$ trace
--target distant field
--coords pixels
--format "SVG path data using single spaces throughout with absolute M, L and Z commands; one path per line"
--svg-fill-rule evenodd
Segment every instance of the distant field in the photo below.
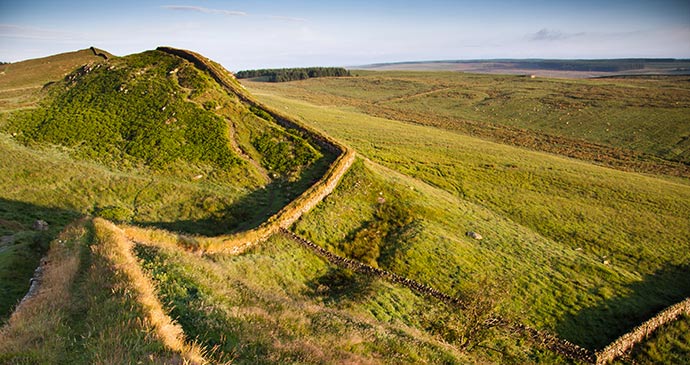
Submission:
M 602 347 L 658 310 L 690 294 L 689 276 L 690 188 L 687 183 L 661 179 L 599 167 L 578 161 L 487 142 L 457 133 L 364 115 L 347 107 L 319 106 L 264 93 L 254 88 L 254 93 L 271 105 L 284 108 L 355 148 L 363 156 L 376 163 L 365 163 L 349 173 L 334 194 L 296 225 L 296 231 L 337 252 L 357 257 L 357 244 L 366 244 L 366 227 L 396 226 L 397 230 L 378 231 L 376 264 L 452 293 L 462 292 L 464 285 L 476 282 L 477 275 L 489 273 L 493 280 L 507 279 L 511 284 L 511 298 L 503 309 L 514 316 L 523 313 L 529 323 L 552 329 L 564 337 L 591 348 Z M 377 214 L 378 197 L 401 204 L 411 219 L 399 224 L 386 218 L 386 210 Z M 478 231 L 485 237 L 481 242 L 465 237 L 466 231 Z
M 502 74 L 531 75 L 546 77 L 575 78 L 608 77 L 623 75 L 629 76 L 650 75 L 690 75 L 690 60 L 658 59 L 613 59 L 611 60 L 476 60 L 400 62 L 365 65 L 350 67 L 355 70 L 392 71 L 455 71 L 473 73 Z
M 351 107 L 370 115 L 434 126 L 456 131 L 503 143 L 564 155 L 623 169 L 690 177 L 690 77 L 667 77 L 646 79 L 561 80 L 499 75 L 476 75 L 447 72 L 369 72 L 359 71 L 355 77 L 322 79 L 276 84 L 243 82 L 258 92 L 268 92 L 325 106 Z

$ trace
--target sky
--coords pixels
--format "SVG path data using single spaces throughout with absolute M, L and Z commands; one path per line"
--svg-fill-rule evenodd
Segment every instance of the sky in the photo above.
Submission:
M 537 0 L 514 1 L 506 0 L 467 1 L 425 0 L 408 1 L 356 0 L 339 2 L 305 0 L 263 1 L 166 0 L 162 1 L 130 0 L 109 1 L 15 0 L 0 0 L 0 61 L 15 62 L 94 46 L 120 56 L 144 51 L 164 45 L 193 50 L 219 62 L 232 71 L 257 68 L 315 66 L 349 66 L 388 62 L 431 60 L 516 58 L 547 58 L 574 59 L 646 57 L 690 58 L 690 0 L 581 0 L 577 1 Z

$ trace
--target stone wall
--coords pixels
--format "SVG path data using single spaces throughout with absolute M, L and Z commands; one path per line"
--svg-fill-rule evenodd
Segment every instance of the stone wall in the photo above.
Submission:
M 378 278 L 404 286 L 423 295 L 435 298 L 443 302 L 455 305 L 461 309 L 465 308 L 465 304 L 461 298 L 451 296 L 423 284 L 388 271 L 373 267 L 354 260 L 336 255 L 282 227 L 279 232 L 286 237 L 298 243 L 336 266 L 352 270 L 374 278 Z M 547 332 L 534 329 L 525 325 L 507 320 L 499 316 L 494 316 L 484 323 L 488 326 L 499 326 L 528 339 L 539 346 L 543 347 L 569 358 L 588 363 L 594 363 L 595 359 L 594 354 L 590 351 L 560 338 Z
M 684 314 L 690 316 L 690 298 L 686 298 L 685 300 L 667 308 L 649 320 L 638 326 L 631 331 L 623 335 L 607 346 L 596 353 L 596 365 L 605 364 L 615 359 L 624 355 L 636 345 L 642 342 L 660 327 L 674 321 Z
M 297 130 L 307 139 L 325 150 L 329 151 L 337 156 L 322 178 L 310 187 L 303 193 L 258 227 L 254 229 L 235 234 L 216 237 L 192 237 L 187 239 L 194 242 L 197 250 L 203 252 L 215 252 L 224 251 L 232 253 L 239 253 L 254 245 L 267 239 L 282 227 L 288 227 L 319 203 L 324 198 L 333 191 L 342 177 L 353 163 L 355 158 L 355 152 L 332 138 L 313 129 L 292 118 L 262 104 L 247 93 L 230 72 L 220 66 L 197 53 L 185 50 L 168 47 L 157 47 L 160 51 L 180 57 L 192 63 L 198 68 L 209 73 L 227 92 L 238 96 L 242 102 L 264 110 L 274 118 L 278 124 L 286 128 Z

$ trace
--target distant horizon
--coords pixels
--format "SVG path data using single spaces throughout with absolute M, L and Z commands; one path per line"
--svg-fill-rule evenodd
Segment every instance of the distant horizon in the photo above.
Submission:
M 416 1 L 354 0 L 344 3 L 309 0 L 276 2 L 263 0 L 248 2 L 229 0 L 138 1 L 126 0 L 115 3 L 98 3 L 81 0 L 37 0 L 29 2 L 0 2 L 0 61 L 10 62 L 43 57 L 92 45 L 118 55 L 132 54 L 164 45 L 197 51 L 233 70 L 286 67 L 360 65 L 431 60 L 554 59 L 690 58 L 690 2 L 683 0 L 602 0 L 560 1 L 526 0 L 518 3 L 508 0 L 431 0 L 421 3 Z
M 430 59 L 408 60 L 347 65 L 341 64 L 329 65 L 313 64 L 300 66 L 270 67 L 251 68 L 241 69 L 232 69 L 233 72 L 245 70 L 260 69 L 300 68 L 317 67 L 339 67 L 348 68 L 362 66 L 395 65 L 397 64 L 450 63 L 492 62 L 534 61 L 623 61 L 627 60 L 634 61 L 657 61 L 661 60 L 682 61 L 686 61 L 690 62 L 690 57 L 686 58 L 660 57 L 631 57 L 609 58 L 545 58 L 535 57 L 533 58 L 485 58 L 463 59 Z M 91 47 L 87 47 L 43 56 L 8 62 L 0 58 L 0 63 L 9 64 L 16 63 L 53 56 L 60 54 L 87 50 Z M 107 52 L 117 57 L 123 57 L 129 54 L 117 55 L 107 49 L 93 46 L 96 48 Z M 142 50 L 139 52 L 129 53 L 134 54 L 156 49 L 155 48 L 147 50 Z M 197 50 L 190 49 L 192 52 Z

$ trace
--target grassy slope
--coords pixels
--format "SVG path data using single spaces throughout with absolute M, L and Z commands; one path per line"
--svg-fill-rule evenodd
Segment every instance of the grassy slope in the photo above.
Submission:
M 308 187 L 315 177 L 323 174 L 331 156 L 325 156 L 302 139 L 245 107 L 236 95 L 229 95 L 207 75 L 180 59 L 155 51 L 107 60 L 91 57 L 91 50 L 8 65 L 0 79 L 0 93 L 13 89 L 28 98 L 21 111 L 9 104 L 0 104 L 0 214 L 3 242 L 0 248 L 0 290 L 3 294 L 0 304 L 0 318 L 4 318 L 28 288 L 28 281 L 50 239 L 75 217 L 85 214 L 99 215 L 111 219 L 161 227 L 177 231 L 215 235 L 256 226 Z M 41 235 L 29 229 L 35 219 L 47 220 L 52 230 Z M 270 167 L 290 155 L 300 155 L 302 160 L 292 159 L 275 171 Z M 65 71 L 88 62 L 88 66 Z M 55 83 L 43 87 L 50 80 Z
M 267 242 L 239 256 L 214 255 L 206 258 L 168 248 L 149 246 L 137 246 L 136 251 L 158 287 L 163 302 L 168 303 L 172 314 L 184 328 L 187 335 L 212 350 L 214 361 L 233 359 L 235 363 L 384 363 L 450 363 L 551 361 L 556 359 L 504 336 L 498 336 L 483 344 L 500 349 L 491 353 L 479 347 L 470 352 L 461 352 L 442 342 L 436 334 L 427 331 L 439 318 L 424 318 L 437 304 L 404 289 L 379 280 L 372 281 L 357 274 L 347 274 L 328 264 L 293 242 L 276 235 Z
M 353 171 L 338 190 L 297 226 L 297 231 L 310 232 L 317 243 L 336 249 L 361 227 L 371 222 L 378 191 L 400 197 L 416 211 L 415 216 L 421 223 L 421 231 L 408 240 L 397 243 L 401 247 L 395 259 L 383 263 L 393 270 L 449 291 L 461 290 L 464 280 L 472 281 L 474 274 L 488 271 L 515 283 L 510 311 L 515 315 L 525 311 L 529 322 L 554 329 L 564 337 L 590 347 L 601 347 L 658 309 L 690 294 L 687 271 L 690 260 L 687 238 L 690 234 L 690 189 L 687 184 L 603 168 L 572 160 L 491 143 L 441 130 L 371 117 L 343 109 L 319 107 L 275 96 L 261 95 L 262 100 L 270 105 L 283 105 L 310 124 L 354 147 L 359 153 L 386 167 L 423 181 L 428 185 L 375 165 Z M 463 236 L 468 230 L 476 230 L 486 238 L 480 243 Z
M 690 363 L 690 318 L 686 316 L 662 328 L 644 343 L 634 348 L 629 357 L 616 362 L 620 364 L 685 364 Z
M 74 69 L 90 62 L 97 62 L 103 59 L 94 55 L 90 49 L 86 49 L 43 58 L 24 61 L 10 64 L 0 65 L 0 109 L 7 110 L 19 109 L 33 106 L 40 98 L 40 90 L 46 83 L 58 80 L 71 73 Z
M 690 163 L 690 123 L 687 118 L 690 101 L 690 84 L 687 77 L 652 79 L 615 79 L 595 80 L 531 79 L 520 76 L 478 75 L 447 72 L 358 72 L 358 77 L 307 80 L 293 83 L 270 84 L 245 82 L 254 87 L 305 100 L 321 105 L 350 105 L 370 114 L 438 126 L 452 130 L 473 131 L 463 120 L 484 123 L 489 137 L 494 126 L 516 127 L 579 140 L 583 140 Z
M 103 227 L 95 229 L 90 223 L 81 222 L 70 226 L 52 242 L 48 258 L 50 264 L 45 271 L 40 292 L 26 302 L 13 315 L 8 325 L 0 329 L 0 363 L 70 363 L 74 364 L 117 363 L 179 363 L 180 357 L 166 347 L 162 340 L 156 336 L 131 280 L 123 271 L 126 263 L 120 255 L 116 243 Z

